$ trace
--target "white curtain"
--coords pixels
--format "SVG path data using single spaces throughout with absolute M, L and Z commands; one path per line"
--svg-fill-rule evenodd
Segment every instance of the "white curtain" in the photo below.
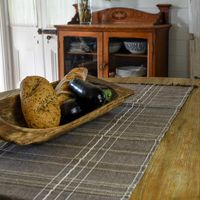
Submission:
M 36 4 L 36 0 L 8 0 L 9 11 L 10 23 L 11 25 L 28 26 L 36 26 L 37 24 Z

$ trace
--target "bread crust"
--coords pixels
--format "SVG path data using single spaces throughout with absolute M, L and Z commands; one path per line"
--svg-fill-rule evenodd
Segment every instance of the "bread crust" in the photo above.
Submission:
M 67 74 L 64 77 L 58 84 L 55 89 L 57 96 L 58 96 L 58 100 L 61 106 L 66 100 L 72 98 L 72 94 L 68 87 L 69 81 L 73 80 L 74 78 L 78 78 L 84 80 L 86 80 L 88 72 L 87 68 L 83 67 L 77 67 L 79 68 L 74 68 Z
M 47 128 L 59 126 L 61 115 L 60 107 L 57 95 L 56 95 L 55 91 L 50 83 L 45 78 L 38 76 L 28 76 L 21 82 L 20 89 L 20 95 L 22 111 L 26 122 L 29 128 Z

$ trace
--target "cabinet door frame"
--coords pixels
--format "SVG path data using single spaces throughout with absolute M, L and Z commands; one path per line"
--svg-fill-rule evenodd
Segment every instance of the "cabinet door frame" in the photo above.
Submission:
M 64 73 L 64 38 L 67 37 L 92 37 L 97 39 L 97 73 L 98 77 L 103 77 L 103 45 L 102 40 L 103 42 L 103 36 L 102 32 L 87 32 L 73 31 L 59 30 L 58 33 L 58 45 L 59 69 L 59 79 L 61 79 L 63 78 L 65 74 Z
M 153 57 L 154 52 L 153 51 L 155 45 L 153 42 L 153 36 L 152 32 L 104 32 L 104 39 L 103 43 L 104 53 L 103 63 L 104 69 L 103 73 L 104 77 L 109 77 L 109 46 L 108 46 L 110 37 L 111 38 L 129 38 L 146 39 L 147 41 L 147 76 L 150 77 L 154 76 L 155 72 L 155 65 Z

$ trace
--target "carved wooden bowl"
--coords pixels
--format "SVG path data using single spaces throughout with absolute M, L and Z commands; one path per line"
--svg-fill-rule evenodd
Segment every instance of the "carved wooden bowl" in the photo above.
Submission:
M 88 122 L 108 112 L 119 105 L 124 101 L 126 97 L 130 96 L 133 92 L 132 90 L 126 89 L 99 79 L 92 77 L 88 77 L 88 81 L 94 83 L 103 85 L 108 86 L 114 89 L 117 94 L 116 98 L 110 102 L 95 110 L 71 122 L 57 127 L 44 129 L 38 129 L 28 128 L 25 122 L 21 109 L 21 104 L 20 100 L 19 93 L 0 100 L 0 138 L 6 141 L 13 142 L 21 145 L 25 145 L 35 143 L 39 143 L 47 141 L 60 135 L 64 134 L 73 129 L 79 126 L 84 123 Z M 54 83 L 54 87 L 55 85 L 58 83 Z

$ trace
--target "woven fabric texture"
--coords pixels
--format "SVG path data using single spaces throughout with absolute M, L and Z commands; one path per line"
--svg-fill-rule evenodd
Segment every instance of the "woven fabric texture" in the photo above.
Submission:
M 62 136 L 48 142 L 37 145 L 21 146 L 1 141 L 0 144 L 0 199 L 7 197 L 14 199 L 54 200 L 58 199 L 83 200 L 128 200 L 132 192 L 143 175 L 148 164 L 160 141 L 168 129 L 192 90 L 192 87 L 170 86 L 151 85 L 129 84 L 122 84 L 123 87 L 127 87 L 134 90 L 135 94 L 127 99 L 123 104 L 105 115 L 79 127 L 72 131 Z

